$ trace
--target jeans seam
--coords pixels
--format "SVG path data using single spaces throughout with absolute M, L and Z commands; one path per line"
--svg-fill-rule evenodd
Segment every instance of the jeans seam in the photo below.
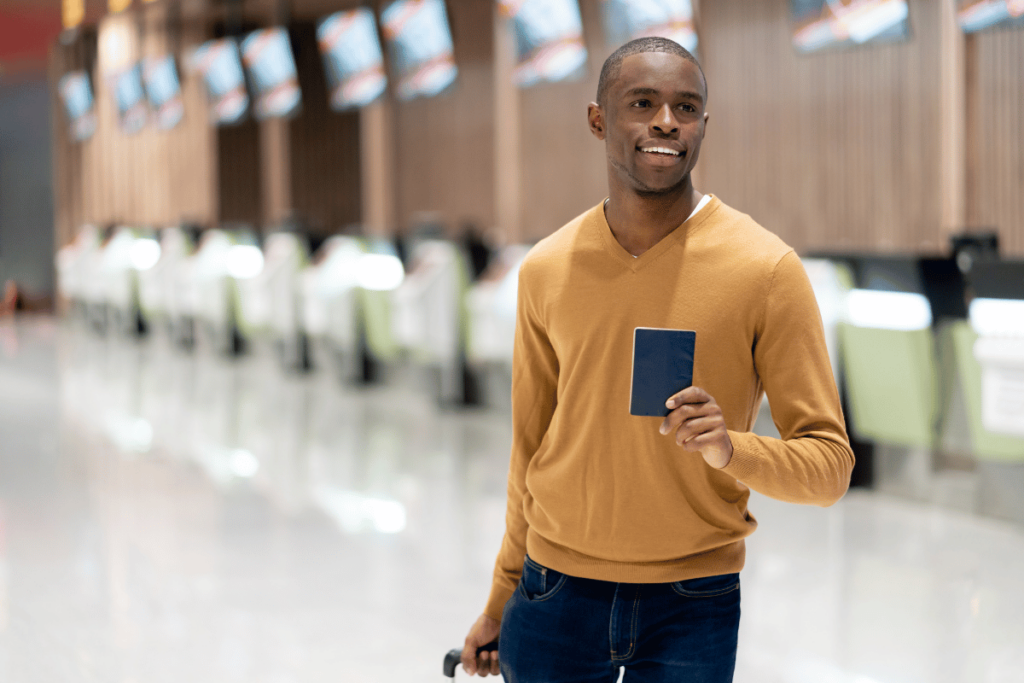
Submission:
M 706 598 L 722 596 L 739 589 L 740 585 L 738 582 L 729 587 L 715 591 L 703 592 L 688 591 L 677 586 L 677 582 L 672 584 L 672 588 L 679 596 L 694 598 Z
M 613 594 L 610 613 L 609 626 L 609 641 L 611 658 L 614 662 L 618 658 L 616 654 L 614 634 L 614 629 L 616 614 L 616 602 L 618 595 L 620 584 L 616 584 L 615 590 Z
M 634 603 L 633 613 L 631 622 L 630 637 L 630 645 L 628 653 L 623 658 L 631 658 L 635 651 L 635 647 L 637 640 L 637 631 L 638 615 L 640 600 L 640 593 L 641 589 L 637 587 Z

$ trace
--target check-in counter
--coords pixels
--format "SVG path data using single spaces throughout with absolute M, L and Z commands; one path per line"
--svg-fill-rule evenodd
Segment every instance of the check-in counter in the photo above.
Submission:
M 158 248 L 154 252 L 157 258 L 151 267 L 139 271 L 139 291 L 140 305 L 145 317 L 158 332 L 164 331 L 173 343 L 191 346 L 194 324 L 184 303 L 183 265 L 194 250 L 194 245 L 186 230 L 177 226 L 165 228 L 159 232 Z
M 291 369 L 306 370 L 311 367 L 308 341 L 302 318 L 302 274 L 309 264 L 309 244 L 306 238 L 294 232 L 284 231 L 269 234 L 263 242 L 263 266 L 255 276 L 237 280 L 240 309 L 240 327 L 248 338 L 268 338 L 276 348 L 283 367 Z
M 358 310 L 359 298 L 358 279 L 361 260 L 367 249 L 361 239 L 351 236 L 334 236 L 325 241 L 314 255 L 311 264 L 301 273 L 302 308 L 301 315 L 303 327 L 314 343 L 314 351 L 319 354 L 317 362 L 321 364 L 334 363 L 343 382 L 349 382 L 361 377 L 360 327 L 358 323 Z
M 937 440 L 936 423 L 939 410 L 931 306 L 925 294 L 917 259 L 912 257 L 862 257 L 851 261 L 857 287 L 848 293 L 844 319 L 839 328 L 845 379 L 852 429 L 862 439 L 909 447 L 932 448 Z
M 139 287 L 140 273 L 150 270 L 157 262 L 160 256 L 160 247 L 154 232 L 144 229 L 121 226 L 114 229 L 101 251 L 98 271 L 94 273 L 99 291 L 98 298 L 105 306 L 108 324 L 113 331 L 132 336 L 143 334 L 147 329 L 141 306 Z
M 971 273 L 971 281 L 974 297 L 970 305 L 970 318 L 973 329 L 979 337 L 972 349 L 982 368 L 982 423 L 985 428 L 995 433 L 1024 438 L 1024 261 L 995 261 L 976 264 Z M 1024 463 L 1024 449 L 1019 458 Z
M 410 255 L 410 267 L 402 284 L 392 294 L 392 318 L 396 340 L 415 365 L 436 370 L 439 374 L 437 394 L 441 403 L 457 403 L 465 400 L 465 343 L 467 318 L 464 307 L 469 278 L 466 260 L 459 247 L 450 242 L 436 239 L 425 239 L 414 245 Z
M 91 297 L 90 287 L 95 280 L 101 253 L 101 236 L 99 231 L 94 225 L 82 225 L 71 243 L 59 249 L 55 257 L 55 267 L 57 275 L 58 293 L 71 304 L 72 309 L 84 319 L 88 320 Z
M 256 277 L 262 272 L 264 259 L 253 232 L 242 229 L 235 230 L 209 229 L 202 233 L 197 250 L 184 263 L 185 306 L 197 322 L 199 341 L 219 353 L 237 355 L 244 351 L 243 325 L 237 281 Z
M 979 260 L 972 264 L 967 275 L 972 298 L 969 309 L 969 321 L 962 321 L 953 331 L 958 374 L 978 482 L 977 509 L 983 513 L 1024 523 L 1024 429 L 1024 261 Z
M 396 359 L 401 352 L 393 331 L 391 294 L 404 282 L 404 268 L 392 244 L 386 241 L 352 236 L 335 236 L 325 241 L 317 251 L 310 266 L 301 274 L 302 321 L 318 356 L 333 364 L 343 382 L 367 382 L 376 379 L 376 369 Z
M 519 269 L 529 250 L 530 245 L 512 245 L 502 249 L 467 292 L 467 304 L 469 323 L 467 346 L 467 356 L 470 363 L 480 365 L 501 365 L 511 369 L 515 329 Z

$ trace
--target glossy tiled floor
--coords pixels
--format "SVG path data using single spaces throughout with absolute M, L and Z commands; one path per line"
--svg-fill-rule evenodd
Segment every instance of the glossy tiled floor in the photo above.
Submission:
M 458 646 L 483 603 L 503 524 L 509 417 L 500 411 L 442 412 L 417 393 L 391 388 L 343 391 L 328 375 L 284 376 L 259 356 L 235 363 L 181 355 L 159 346 L 111 342 L 43 319 L 0 322 L 0 680 L 21 683 L 79 681 L 121 683 L 236 681 L 375 683 L 441 681 L 440 661 L 447 648 Z M 855 490 L 830 510 L 787 506 L 755 495 L 751 505 L 762 525 L 749 544 L 737 681 L 755 683 L 1020 683 L 1024 677 L 1024 529 Z

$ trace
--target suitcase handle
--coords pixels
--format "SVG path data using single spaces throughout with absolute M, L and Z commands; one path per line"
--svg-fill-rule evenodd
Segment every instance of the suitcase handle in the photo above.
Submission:
M 455 670 L 461 659 L 462 649 L 453 649 L 447 653 L 444 659 L 444 675 L 450 678 L 454 678 L 455 674 Z M 497 641 L 493 641 L 477 649 L 477 654 L 486 651 L 494 651 L 498 649 L 498 645 Z

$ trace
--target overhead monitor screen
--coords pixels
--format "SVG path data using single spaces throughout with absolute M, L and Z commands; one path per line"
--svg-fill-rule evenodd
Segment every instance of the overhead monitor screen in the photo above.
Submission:
M 498 0 L 505 15 L 511 19 L 515 37 L 517 64 L 513 74 L 514 81 L 521 86 L 528 86 L 541 82 L 556 82 L 582 76 L 587 59 L 587 51 L 583 40 L 581 19 L 577 0 Z
M 452 39 L 444 0 L 397 0 L 387 6 L 381 14 L 381 24 L 397 80 L 395 91 L 399 99 L 407 100 L 423 96 L 437 95 L 455 82 L 457 71 L 454 60 Z
M 180 84 L 174 59 L 170 54 L 145 58 L 142 65 L 143 79 L 147 95 L 154 114 L 154 118 L 158 129 L 171 129 L 183 119 L 184 108 Z
M 203 76 L 211 105 L 211 116 L 215 123 L 228 124 L 240 122 L 244 117 L 249 107 L 249 99 L 237 43 L 231 37 L 207 42 L 193 53 L 192 68 Z
M 255 91 L 255 114 L 258 119 L 287 116 L 296 113 L 301 103 L 301 98 L 296 67 L 287 30 L 280 27 L 253 31 L 241 43 L 243 61 L 251 76 Z
M 58 84 L 58 89 L 70 122 L 71 135 L 76 140 L 81 141 L 90 138 L 95 131 L 96 125 L 96 118 L 91 81 L 85 71 L 76 71 L 63 75 Z
M 338 12 L 323 19 L 318 25 L 317 36 L 328 82 L 330 105 L 334 110 L 344 110 L 367 105 L 385 93 L 387 82 L 383 64 L 383 57 L 373 12 L 366 7 L 353 10 Z
M 692 53 L 696 53 L 697 40 L 691 0 L 602 0 L 602 14 L 606 35 L 610 44 L 616 47 L 636 38 L 652 36 L 665 37 L 678 43 Z
M 148 106 L 141 78 L 141 66 L 133 63 L 131 66 L 109 73 L 109 81 L 117 109 L 119 124 L 122 131 L 128 134 L 136 133 L 145 126 L 148 115 Z
M 853 46 L 873 42 L 891 42 L 905 39 L 909 33 L 908 8 L 906 0 L 790 0 L 792 14 L 794 22 L 793 43 L 798 52 L 808 53 L 824 49 Z
M 1024 27 L 1024 0 L 958 0 L 957 7 L 957 15 L 958 23 L 965 32 L 973 32 L 993 27 Z

